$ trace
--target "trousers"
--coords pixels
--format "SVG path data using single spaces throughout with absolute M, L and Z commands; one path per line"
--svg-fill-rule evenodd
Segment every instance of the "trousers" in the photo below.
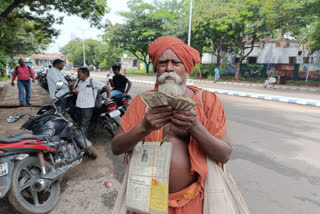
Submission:
M 25 100 L 24 91 L 26 91 L 26 103 L 29 104 L 31 99 L 31 84 L 30 80 L 18 80 L 18 84 L 17 82 L 19 93 L 19 100 L 20 104 L 25 104 Z
M 94 109 L 95 108 L 78 108 L 77 106 L 77 112 L 78 124 L 80 128 L 84 129 L 86 136 L 87 138 L 88 136 L 88 128 Z

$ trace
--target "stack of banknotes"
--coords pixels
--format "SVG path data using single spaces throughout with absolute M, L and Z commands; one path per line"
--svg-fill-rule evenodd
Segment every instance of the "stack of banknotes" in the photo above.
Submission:
M 191 99 L 187 97 L 181 96 L 174 96 L 168 95 L 160 92 L 154 91 L 156 92 L 145 92 L 141 94 L 140 95 L 142 99 L 146 104 L 149 108 L 152 108 L 171 105 L 174 110 L 190 110 L 197 106 L 198 104 Z

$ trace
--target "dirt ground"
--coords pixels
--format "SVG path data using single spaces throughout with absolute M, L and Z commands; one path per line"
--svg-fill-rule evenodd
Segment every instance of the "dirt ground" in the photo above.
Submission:
M 69 172 L 63 179 L 61 185 L 61 192 L 58 204 L 50 214 L 70 214 L 74 213 L 79 214 L 85 213 L 92 214 L 110 214 L 114 205 L 123 175 L 125 167 L 122 165 L 123 161 L 123 156 L 113 156 L 111 152 L 111 137 L 105 130 L 97 129 L 95 136 L 91 139 L 100 156 L 95 160 L 85 157 L 82 163 Z M 47 92 L 42 89 L 38 84 L 32 84 L 32 97 L 31 99 L 32 107 L 18 107 L 18 103 L 17 89 L 10 86 L 5 87 L 0 94 L 0 137 L 6 137 L 28 131 L 20 129 L 21 125 L 28 119 L 28 115 L 14 123 L 7 123 L 8 116 L 14 114 L 35 114 L 40 107 L 50 103 Z M 0 214 L 14 214 L 14 211 L 6 199 L 0 200 Z M 108 188 L 104 186 L 104 181 L 112 182 L 112 187 Z

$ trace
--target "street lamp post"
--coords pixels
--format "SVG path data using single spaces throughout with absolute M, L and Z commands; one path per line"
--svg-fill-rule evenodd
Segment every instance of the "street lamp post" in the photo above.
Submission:
M 85 58 L 85 49 L 84 38 L 83 40 L 83 67 L 86 67 Z
M 190 47 L 191 39 L 191 30 L 192 16 L 192 0 L 190 0 L 190 4 L 189 19 L 189 23 L 188 38 L 188 44 Z

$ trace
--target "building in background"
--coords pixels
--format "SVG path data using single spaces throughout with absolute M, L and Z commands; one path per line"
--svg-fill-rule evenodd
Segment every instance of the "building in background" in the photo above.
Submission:
M 122 67 L 123 70 L 125 66 L 126 69 L 138 69 L 138 60 L 136 58 L 132 57 L 122 57 L 117 59 L 117 63 L 120 63 Z
M 320 52 L 316 52 L 310 55 L 309 54 L 309 50 L 307 46 L 299 43 L 299 41 L 291 40 L 283 38 L 278 40 L 274 40 L 270 37 L 258 41 L 254 44 L 254 48 L 247 59 L 242 62 L 245 64 L 306 64 L 319 64 L 320 58 Z M 238 62 L 239 58 L 236 54 L 226 54 L 222 58 L 220 64 L 233 64 Z M 217 57 L 212 54 L 208 53 L 204 53 L 202 59 L 202 63 L 206 64 L 217 63 Z M 251 48 L 248 48 L 244 51 L 247 53 Z
M 34 65 L 39 66 L 47 66 L 52 65 L 52 62 L 56 59 L 61 59 L 66 61 L 66 57 L 65 55 L 57 54 L 33 54 L 32 53 L 31 58 L 34 63 Z
M 41 54 L 23 55 L 20 54 L 15 57 L 17 63 L 19 58 L 23 58 L 27 64 L 28 61 L 28 65 L 36 66 L 40 66 L 45 67 L 53 64 L 51 63 L 56 59 L 61 59 L 65 61 L 66 61 L 66 57 L 65 55 L 57 54 Z

